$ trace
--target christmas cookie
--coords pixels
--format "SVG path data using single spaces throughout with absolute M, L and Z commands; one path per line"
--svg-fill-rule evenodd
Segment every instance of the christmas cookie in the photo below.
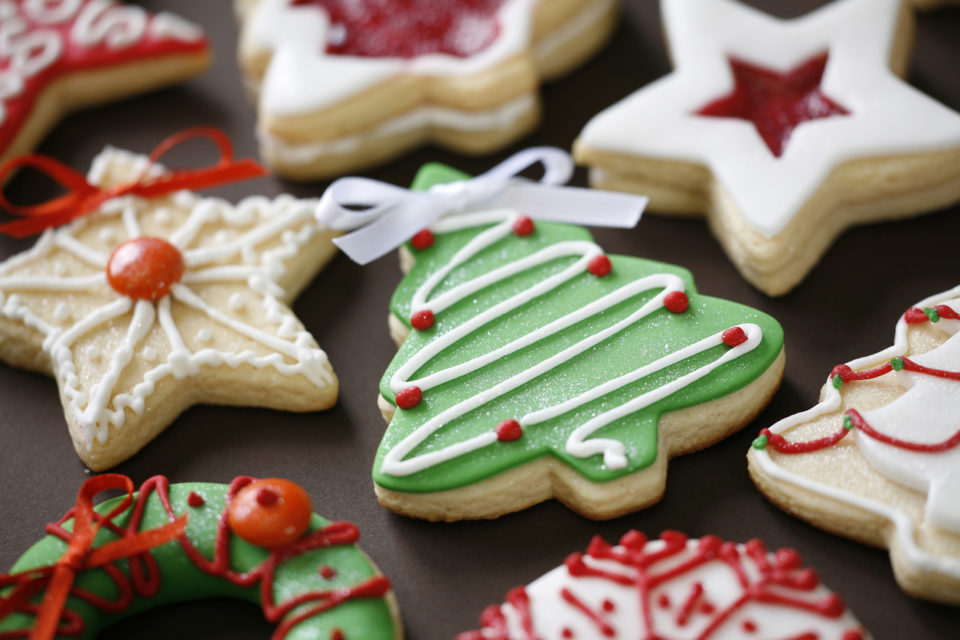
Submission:
M 676 266 L 604 253 L 583 227 L 529 218 L 514 208 L 503 207 L 450 214 L 415 236 L 406 249 L 408 271 L 391 301 L 391 331 L 403 344 L 382 379 L 380 404 L 389 425 L 376 457 L 373 474 L 380 503 L 400 513 L 435 520 L 496 517 L 554 497 L 590 518 L 610 518 L 657 502 L 664 490 L 668 458 L 707 446 L 744 426 L 762 409 L 779 384 L 783 370 L 782 331 L 777 321 L 756 310 L 696 293 L 690 273 Z M 421 189 L 466 178 L 449 168 L 432 164 L 422 171 L 415 185 Z M 546 208 L 558 206 L 581 189 L 559 194 Z M 587 208 L 586 219 L 603 215 L 602 205 Z M 522 198 L 524 212 L 536 208 L 535 198 Z
M 261 175 L 263 169 L 225 157 L 210 170 L 164 173 L 143 157 L 109 148 L 94 160 L 88 184 L 83 175 L 48 160 L 40 163 L 75 191 L 42 207 L 60 207 L 64 211 L 8 224 L 2 228 L 15 233 L 32 230 L 48 216 L 57 224 L 82 209 L 88 213 L 65 227 L 45 232 L 33 248 L 0 264 L 0 360 L 56 377 L 68 427 L 79 456 L 93 470 L 107 469 L 134 454 L 193 403 L 260 406 L 307 412 L 329 407 L 336 402 L 337 381 L 325 354 L 287 306 L 336 250 L 330 242 L 331 232 L 314 219 L 315 200 L 251 197 L 235 205 L 216 198 L 202 198 L 183 188 L 207 176 Z
M 838 0 L 797 19 L 779 20 L 732 0 L 662 0 L 661 9 L 675 70 L 597 115 L 586 125 L 574 147 L 578 161 L 590 167 L 593 186 L 648 193 L 653 210 L 672 215 L 704 215 L 735 266 L 749 282 L 769 295 L 783 295 L 803 280 L 838 234 L 851 225 L 919 214 L 960 201 L 960 115 L 913 88 L 900 78 L 907 72 L 913 26 L 911 8 L 902 0 Z
M 960 287 L 930 298 L 907 310 L 897 324 L 894 345 L 884 351 L 835 367 L 825 383 L 818 406 L 764 429 L 748 455 L 750 472 L 757 486 L 776 504 L 818 526 L 871 545 L 889 548 L 897 583 L 911 595 L 960 605 L 960 371 Z
M 535 638 L 567 638 L 583 640 L 614 638 L 695 638 L 699 640 L 741 640 L 745 638 L 790 638 L 796 640 L 865 640 L 868 635 L 838 595 L 822 585 L 813 569 L 802 568 L 802 559 L 796 551 L 785 547 L 771 553 L 760 539 L 737 545 L 712 536 L 689 540 L 682 532 L 665 531 L 658 540 L 648 541 L 642 533 L 630 531 L 614 547 L 595 536 L 585 553 L 572 553 L 563 564 L 528 585 L 509 590 L 504 604 L 488 607 L 481 616 L 482 630 L 459 634 L 455 640 L 531 640 Z
M 154 16 L 139 7 L 99 0 L 5 0 L 0 3 L 0 161 L 29 152 L 66 112 L 156 89 L 197 75 L 210 64 L 210 47 L 205 35 L 199 27 L 165 11 Z
M 539 120 L 540 105 L 537 91 L 540 81 L 564 73 L 594 53 L 611 32 L 617 12 L 617 0 L 407 0 L 395 3 L 389 0 L 257 0 L 237 3 L 243 22 L 239 59 L 249 86 L 259 93 L 259 135 L 263 158 L 281 175 L 300 179 L 319 178 L 344 173 L 388 160 L 408 149 L 428 141 L 465 153 L 485 153 L 504 147 L 532 129 Z
M 162 475 L 148 479 L 135 494 L 133 481 L 122 475 L 106 474 L 89 479 L 79 491 L 76 507 L 46 528 L 47 536 L 28 550 L 0 580 L 5 595 L 0 600 L 0 638 L 29 638 L 43 640 L 65 637 L 96 638 L 100 630 L 114 622 L 162 604 L 225 596 L 259 604 L 267 620 L 278 625 L 272 639 L 399 640 L 403 636 L 391 583 L 355 545 L 360 531 L 349 522 L 332 522 L 312 513 L 310 498 L 300 486 L 286 480 L 238 477 L 229 485 L 196 482 L 170 485 Z M 127 494 L 93 506 L 94 497 L 106 490 L 121 490 Z

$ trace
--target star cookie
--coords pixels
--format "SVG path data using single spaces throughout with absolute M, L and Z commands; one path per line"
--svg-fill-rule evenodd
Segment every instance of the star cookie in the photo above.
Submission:
M 334 253 L 331 232 L 315 222 L 315 200 L 251 197 L 233 205 L 217 198 L 202 198 L 186 190 L 172 195 L 145 199 L 127 195 L 106 200 L 96 212 L 59 229 L 46 231 L 33 248 L 0 264 L 0 358 L 12 364 L 55 376 L 70 433 L 79 457 L 94 471 L 108 468 L 133 455 L 193 403 L 260 406 L 307 412 L 329 407 L 336 402 L 337 380 L 324 353 L 287 305 Z M 109 149 L 95 159 L 89 181 L 105 188 L 137 179 L 148 166 L 146 157 Z
M 749 282 L 769 295 L 782 295 L 802 281 L 839 233 L 851 225 L 913 215 L 947 206 L 960 200 L 960 115 L 914 89 L 899 77 L 906 73 L 913 25 L 911 9 L 901 0 L 839 0 L 794 20 L 779 20 L 731 0 L 663 0 L 661 9 L 675 70 L 592 118 L 574 146 L 578 162 L 590 166 L 593 186 L 647 193 L 654 210 L 671 215 L 704 215 L 735 266 Z
M 912 595 L 960 605 L 960 411 L 960 287 L 929 298 L 906 311 L 897 324 L 894 345 L 883 351 L 834 368 L 822 390 L 820 403 L 808 411 L 787 418 L 761 433 L 748 457 L 751 475 L 762 492 L 784 509 L 823 528 L 890 551 L 895 577 L 902 588 Z
M 259 93 L 259 134 L 262 157 L 281 175 L 303 179 L 326 177 L 383 162 L 420 143 L 433 142 L 461 152 L 486 153 L 504 147 L 532 129 L 539 120 L 540 105 L 536 89 L 541 81 L 564 73 L 594 53 L 611 33 L 617 11 L 617 0 L 469 0 L 455 3 L 438 0 L 361 0 L 256 0 L 237 3 L 244 24 L 240 47 L 240 61 L 249 86 Z
M 197 75 L 209 66 L 210 50 L 206 36 L 199 27 L 173 14 L 164 12 L 153 15 L 138 7 L 100 0 L 3 0 L 0 4 L 0 162 L 29 152 L 65 112 L 156 89 Z

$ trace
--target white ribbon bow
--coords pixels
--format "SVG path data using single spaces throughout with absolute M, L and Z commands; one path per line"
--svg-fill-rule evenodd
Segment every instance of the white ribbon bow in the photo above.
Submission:
M 316 211 L 317 220 L 331 229 L 354 231 L 333 240 L 336 245 L 354 261 L 362 265 L 381 257 L 446 215 L 484 208 L 510 208 L 536 219 L 594 226 L 632 228 L 637 224 L 648 201 L 646 196 L 635 195 L 563 186 L 572 176 L 574 164 L 570 155 L 561 149 L 550 147 L 535 147 L 517 153 L 485 173 L 472 179 L 437 185 L 425 191 L 413 191 L 371 179 L 354 177 L 341 178 L 332 183 L 321 198 Z M 538 183 L 517 178 L 518 174 L 537 163 L 544 165 L 545 173 Z

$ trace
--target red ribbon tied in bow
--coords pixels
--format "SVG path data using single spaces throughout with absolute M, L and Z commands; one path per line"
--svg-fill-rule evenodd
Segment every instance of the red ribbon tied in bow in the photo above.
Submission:
M 267 171 L 251 159 L 234 160 L 232 143 L 223 131 L 212 127 L 195 127 L 176 133 L 160 143 L 149 156 L 149 166 L 132 182 L 104 189 L 89 183 L 85 175 L 51 157 L 35 154 L 30 154 L 13 158 L 0 167 L 0 184 L 12 172 L 23 167 L 30 167 L 42 172 L 67 189 L 67 193 L 36 205 L 13 205 L 0 190 L 0 205 L 9 212 L 24 219 L 0 225 L 0 233 L 19 238 L 35 235 L 47 229 L 60 226 L 94 211 L 105 201 L 119 196 L 132 195 L 147 198 L 169 194 L 182 189 L 197 190 L 267 175 Z M 150 169 L 164 154 L 184 141 L 200 137 L 207 138 L 216 144 L 221 154 L 216 163 L 208 167 L 170 171 L 160 176 L 150 176 Z
M 37 617 L 29 638 L 33 640 L 51 640 L 64 629 L 58 629 L 66 601 L 78 573 L 132 557 L 174 540 L 184 533 L 187 523 L 186 514 L 158 528 L 126 534 L 120 538 L 93 549 L 94 540 L 102 526 L 127 510 L 132 503 L 134 486 L 131 478 L 118 474 L 105 474 L 88 479 L 80 488 L 73 514 L 73 530 L 69 537 L 67 550 L 53 566 L 29 570 L 21 573 L 0 575 L 0 589 L 14 585 L 13 591 L 5 597 L 0 597 L 0 619 L 19 609 L 23 610 L 33 596 L 45 589 L 45 594 L 37 612 Z M 105 516 L 94 513 L 93 499 L 100 492 L 116 489 L 126 491 L 124 498 Z

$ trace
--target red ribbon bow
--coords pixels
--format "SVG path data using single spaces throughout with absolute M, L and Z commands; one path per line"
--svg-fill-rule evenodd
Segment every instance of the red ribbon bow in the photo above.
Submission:
M 29 638 L 33 640 L 52 640 L 58 632 L 58 625 L 64 613 L 64 607 L 77 574 L 82 571 L 103 566 L 118 560 L 130 558 L 178 538 L 185 532 L 187 521 L 186 515 L 157 528 L 130 534 L 94 549 L 93 542 L 102 526 L 127 510 L 132 503 L 134 486 L 131 478 L 118 474 L 105 474 L 88 479 L 79 489 L 74 513 L 73 530 L 68 542 L 68 549 L 53 566 L 29 570 L 21 573 L 0 575 L 0 589 L 13 585 L 15 589 L 6 597 L 0 597 L 0 619 L 17 610 L 29 609 L 29 600 L 36 594 L 45 589 L 45 593 Z M 105 516 L 96 515 L 93 508 L 93 499 L 100 492 L 114 489 L 126 491 L 125 497 Z
M 20 238 L 38 234 L 47 229 L 59 226 L 94 211 L 105 201 L 118 196 L 131 195 L 147 198 L 168 194 L 183 189 L 197 190 L 267 175 L 267 170 L 251 159 L 234 160 L 232 144 L 222 131 L 213 127 L 195 127 L 174 134 L 160 143 L 149 156 L 149 165 L 134 182 L 106 188 L 91 185 L 83 174 L 53 158 L 36 154 L 30 154 L 10 159 L 0 169 L 0 185 L 8 174 L 22 167 L 31 167 L 44 173 L 67 189 L 68 193 L 35 205 L 13 205 L 0 190 L 0 205 L 9 212 L 24 219 L 0 225 L 0 233 Z M 199 136 L 212 140 L 220 149 L 220 157 L 214 165 L 202 168 L 176 170 L 157 177 L 148 176 L 150 168 L 169 150 L 183 142 Z

